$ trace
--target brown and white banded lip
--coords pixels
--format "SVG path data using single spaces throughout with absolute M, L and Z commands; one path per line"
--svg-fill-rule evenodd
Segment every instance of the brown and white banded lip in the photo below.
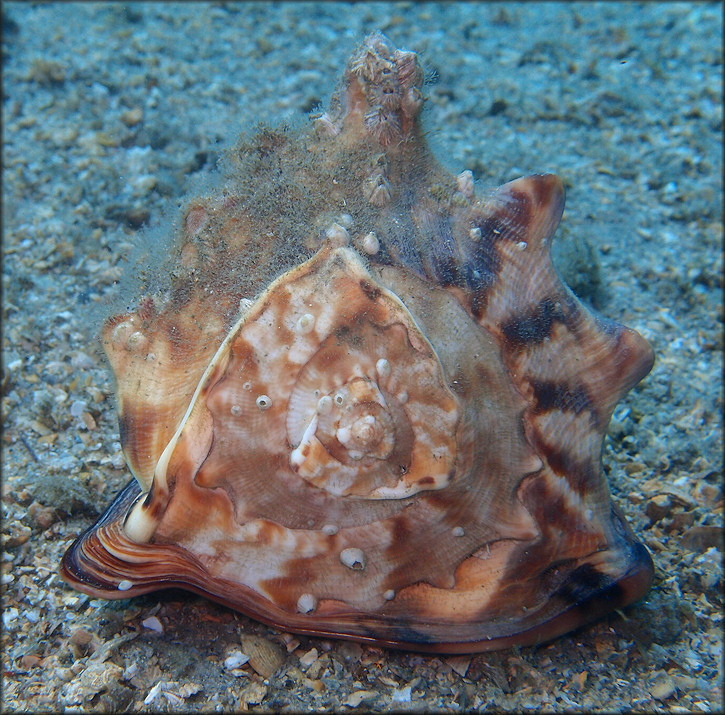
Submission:
M 433 652 L 463 653 L 495 650 L 516 645 L 535 645 L 572 630 L 641 598 L 651 583 L 653 568 L 649 553 L 636 541 L 625 542 L 617 553 L 619 572 L 609 572 L 604 564 L 615 552 L 602 552 L 578 565 L 564 563 L 551 567 L 549 578 L 556 586 L 544 604 L 512 619 L 501 614 L 477 621 L 468 614 L 450 621 L 432 616 L 417 619 L 408 608 L 410 599 L 395 610 L 363 613 L 355 612 L 337 603 L 321 604 L 314 599 L 314 613 L 307 612 L 296 604 L 295 612 L 275 607 L 253 590 L 232 581 L 218 581 L 210 588 L 209 576 L 202 565 L 178 547 L 152 544 L 136 545 L 123 535 L 120 518 L 141 492 L 135 480 L 128 485 L 98 523 L 79 538 L 66 553 L 61 564 L 61 576 L 75 588 L 94 597 L 124 599 L 165 588 L 180 587 L 202 595 L 273 626 L 303 634 L 348 639 L 394 648 Z M 516 588 L 525 587 L 526 582 L 512 575 L 510 587 L 501 594 L 516 599 Z M 392 595 L 392 604 L 400 593 Z
M 188 200 L 179 226 L 175 265 L 165 292 L 143 298 L 136 310 L 107 320 L 102 339 L 115 375 L 122 447 L 135 481 L 127 486 L 99 521 L 76 540 L 63 557 L 60 574 L 77 589 L 104 598 L 125 598 L 172 586 L 189 589 L 285 630 L 426 651 L 471 652 L 543 642 L 641 598 L 652 583 L 653 563 L 613 505 L 600 463 L 604 436 L 616 403 L 652 368 L 653 351 L 638 333 L 589 311 L 562 282 L 550 260 L 550 245 L 564 208 L 563 182 L 551 174 L 525 176 L 480 197 L 470 171 L 454 176 L 442 169 L 428 148 L 421 122 L 424 77 L 417 57 L 376 32 L 353 53 L 330 107 L 307 132 L 266 130 L 230 151 L 224 191 Z

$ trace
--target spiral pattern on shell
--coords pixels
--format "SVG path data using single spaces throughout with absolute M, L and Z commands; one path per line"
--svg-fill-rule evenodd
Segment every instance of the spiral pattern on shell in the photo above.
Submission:
M 438 488 L 447 483 L 455 457 L 454 435 L 458 412 L 455 400 L 445 385 L 438 362 L 422 335 L 415 335 L 418 350 L 411 343 L 411 332 L 418 329 L 408 320 L 383 327 L 364 321 L 350 327 L 341 339 L 340 325 L 322 339 L 318 348 L 299 372 L 288 401 L 287 434 L 291 445 L 290 464 L 303 479 L 333 494 L 386 498 L 408 496 L 424 488 Z M 405 319 L 402 311 L 397 319 Z

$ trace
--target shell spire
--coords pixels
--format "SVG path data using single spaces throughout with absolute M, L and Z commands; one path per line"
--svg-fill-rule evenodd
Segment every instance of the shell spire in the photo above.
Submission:
M 344 89 L 341 95 L 334 96 L 331 110 L 317 119 L 315 123 L 319 131 L 334 136 L 343 135 L 341 141 L 346 141 L 348 137 L 359 138 L 367 135 L 373 138 L 384 150 L 415 138 L 420 130 L 419 116 L 423 106 L 423 73 L 416 53 L 397 49 L 383 34 L 376 33 L 367 37 L 363 45 L 349 60 L 344 76 Z

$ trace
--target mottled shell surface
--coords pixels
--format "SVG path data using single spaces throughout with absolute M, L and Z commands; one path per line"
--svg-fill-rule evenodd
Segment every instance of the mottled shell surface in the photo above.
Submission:
M 471 652 L 542 642 L 640 598 L 652 583 L 652 561 L 613 506 L 601 466 L 602 441 L 616 403 L 653 366 L 652 350 L 638 333 L 589 312 L 561 282 L 549 258 L 550 241 L 565 206 L 562 184 L 554 175 L 528 176 L 477 197 L 469 171 L 455 177 L 442 170 L 427 147 L 419 118 L 424 99 L 419 59 L 375 33 L 353 54 L 330 108 L 305 132 L 266 130 L 229 153 L 226 182 L 216 195 L 188 200 L 177 240 L 176 262 L 168 291 L 143 298 L 137 310 L 107 320 L 102 338 L 115 375 L 122 446 L 134 480 L 64 556 L 60 572 L 71 585 L 94 596 L 124 598 L 170 586 L 190 589 L 286 630 L 428 651 Z

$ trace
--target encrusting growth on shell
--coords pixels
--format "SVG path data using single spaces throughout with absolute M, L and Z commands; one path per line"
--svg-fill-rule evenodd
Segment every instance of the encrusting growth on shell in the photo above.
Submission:
M 308 613 L 314 610 L 317 606 L 317 600 L 312 594 L 306 593 L 302 593 L 297 602 L 297 610 L 301 613 Z
M 362 247 L 365 254 L 373 256 L 377 254 L 380 248 L 378 240 L 374 232 L 369 232 L 363 237 L 362 242 Z
M 458 191 L 466 198 L 470 200 L 475 198 L 475 192 L 473 175 L 470 170 L 466 170 L 456 177 Z
M 636 332 L 589 312 L 561 282 L 549 258 L 550 242 L 564 209 L 563 183 L 552 174 L 521 177 L 480 198 L 470 170 L 452 176 L 432 157 L 422 128 L 423 74 L 418 57 L 375 32 L 354 53 L 328 109 L 304 132 L 266 129 L 227 152 L 223 192 L 188 200 L 181 218 L 169 282 L 128 313 L 107 320 L 102 341 L 115 375 L 121 444 L 134 478 L 95 525 L 78 538 L 64 556 L 60 572 L 71 585 L 93 596 L 124 599 L 173 585 L 192 590 L 287 631 L 425 651 L 474 652 L 543 642 L 639 599 L 648 589 L 654 572 L 650 557 L 613 506 L 601 466 L 602 441 L 616 403 L 652 368 L 652 349 Z
M 355 548 L 345 548 L 340 554 L 340 561 L 347 567 L 354 570 L 361 570 L 365 568 L 366 563 L 365 554 L 361 549 Z

